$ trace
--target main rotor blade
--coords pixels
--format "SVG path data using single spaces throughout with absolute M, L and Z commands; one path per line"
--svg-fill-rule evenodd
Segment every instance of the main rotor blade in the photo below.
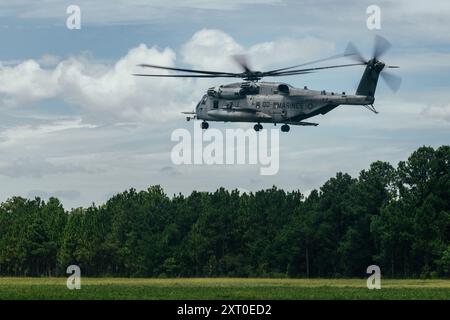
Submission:
M 232 56 L 236 63 L 240 65 L 242 69 L 246 72 L 250 72 L 252 71 L 249 65 L 248 61 L 247 56 L 243 55 L 234 55 Z
M 274 74 L 265 75 L 265 77 L 274 77 L 285 76 L 296 75 L 307 74 L 314 73 L 314 71 L 306 71 L 296 72 L 286 71 L 286 72 Z
M 140 64 L 137 66 L 144 67 L 167 70 L 178 71 L 196 73 L 203 74 L 207 74 L 214 75 L 219 74 L 224 75 L 222 74 L 232 75 L 236 75 L 236 73 L 224 72 L 211 71 L 203 70 L 188 69 L 182 68 L 169 67 L 156 65 L 146 64 Z
M 401 86 L 402 78 L 389 72 L 383 71 L 381 73 L 382 78 L 393 92 L 397 92 Z
M 264 76 L 283 75 L 295 72 L 301 72 L 314 71 L 326 69 L 337 68 L 347 67 L 360 65 L 364 65 L 366 63 L 354 63 L 356 64 L 351 64 L 335 65 L 322 67 L 318 67 L 303 69 L 292 70 L 281 72 L 273 73 L 266 75 L 268 74 L 264 73 Z
M 373 57 L 378 60 L 379 56 L 380 57 L 392 46 L 390 42 L 386 39 L 381 36 L 377 35 L 376 35 L 375 39 L 375 43 L 374 48 Z
M 345 53 L 341 54 L 338 54 L 325 58 L 312 61 L 308 62 L 293 66 L 283 68 L 272 70 L 265 72 L 267 74 L 271 73 L 284 71 L 287 70 L 304 66 L 317 63 L 331 60 L 343 57 L 348 55 Z
M 222 78 L 220 77 L 232 78 L 241 77 L 239 74 L 235 75 L 224 74 L 210 75 L 179 75 L 165 74 L 167 75 L 161 74 L 131 74 L 134 76 L 153 77 L 157 77 L 176 78 Z
M 367 63 L 366 59 L 364 59 L 364 58 L 360 52 L 352 42 L 349 42 L 345 50 L 345 55 L 351 57 L 352 59 L 361 63 Z

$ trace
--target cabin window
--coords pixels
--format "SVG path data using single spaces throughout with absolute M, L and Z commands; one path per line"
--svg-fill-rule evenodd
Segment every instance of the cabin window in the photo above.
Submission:
M 260 101 L 256 101 L 256 108 L 260 108 L 260 105 L 261 107 Z
M 213 103 L 213 108 L 217 109 L 218 108 L 219 102 L 218 100 L 214 100 Z

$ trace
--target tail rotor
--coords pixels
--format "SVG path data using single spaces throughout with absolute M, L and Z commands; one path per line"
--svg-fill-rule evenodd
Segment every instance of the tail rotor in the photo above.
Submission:
M 349 43 L 345 51 L 345 55 L 350 57 L 360 63 L 367 65 L 366 69 L 357 91 L 357 94 L 368 95 L 374 96 L 376 87 L 376 83 L 380 74 L 381 76 L 388 86 L 393 92 L 397 92 L 400 88 L 402 79 L 398 76 L 385 70 L 387 68 L 400 68 L 396 66 L 387 65 L 379 60 L 392 46 L 390 42 L 377 34 L 375 41 L 372 58 L 367 61 L 353 43 Z

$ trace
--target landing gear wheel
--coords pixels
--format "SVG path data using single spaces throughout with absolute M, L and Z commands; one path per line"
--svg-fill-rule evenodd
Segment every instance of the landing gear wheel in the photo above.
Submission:
M 206 130 L 207 129 L 209 128 L 209 124 L 205 121 L 203 121 L 201 125 L 201 128 Z
M 262 125 L 258 123 L 259 124 L 255 124 L 254 126 L 254 130 L 257 132 L 263 129 L 263 126 Z
M 290 130 L 290 129 L 289 125 L 285 124 L 281 126 L 281 131 L 284 132 L 289 132 Z

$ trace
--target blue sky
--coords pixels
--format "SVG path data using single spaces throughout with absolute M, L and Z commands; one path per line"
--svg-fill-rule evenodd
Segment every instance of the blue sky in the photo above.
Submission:
M 220 186 L 256 190 L 274 185 L 288 189 L 299 189 L 305 192 L 318 187 L 338 170 L 356 175 L 374 160 L 384 160 L 396 164 L 419 146 L 448 144 L 450 139 L 450 106 L 448 89 L 450 84 L 450 4 L 445 1 L 331 1 L 252 0 L 238 1 L 115 1 L 113 5 L 105 1 L 50 1 L 39 2 L 23 0 L 15 2 L 0 1 L 0 156 L 0 201 L 14 195 L 29 196 L 58 196 L 68 208 L 104 202 L 109 196 L 130 187 L 141 189 L 154 184 L 161 184 L 169 194 L 199 190 L 214 190 Z M 171 132 L 178 128 L 192 129 L 192 123 L 186 123 L 179 112 L 192 109 L 207 88 L 227 80 L 168 80 L 136 79 L 129 76 L 137 63 L 155 63 L 223 70 L 237 70 L 229 58 L 230 54 L 247 53 L 256 69 L 296 64 L 342 52 L 350 40 L 369 58 L 374 36 L 378 32 L 394 45 L 383 59 L 390 64 L 401 65 L 395 72 L 403 78 L 401 90 L 394 94 L 381 82 L 377 91 L 376 105 L 381 114 L 375 115 L 360 107 L 341 107 L 326 115 L 314 118 L 320 125 L 315 128 L 294 128 L 280 139 L 280 172 L 274 176 L 260 176 L 258 166 L 174 166 L 169 159 L 174 143 L 169 140 Z M 352 92 L 364 69 L 357 67 L 281 79 L 295 86 Z M 366 7 L 376 3 L 381 9 L 381 30 L 373 31 L 366 28 Z M 81 7 L 81 30 L 68 30 L 66 9 L 72 3 Z M 220 129 L 252 126 L 216 123 L 212 125 Z

